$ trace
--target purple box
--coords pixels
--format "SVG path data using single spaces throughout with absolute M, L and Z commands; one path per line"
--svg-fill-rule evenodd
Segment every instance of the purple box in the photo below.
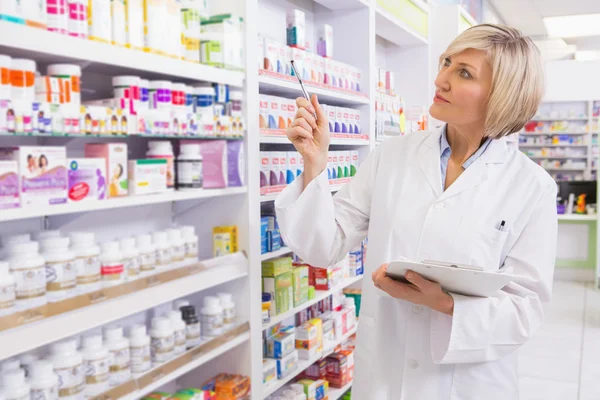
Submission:
M 18 168 L 18 163 L 15 161 L 0 161 L 0 209 L 20 208 Z
M 244 158 L 243 141 L 239 140 L 229 141 L 227 143 L 228 187 L 240 187 L 244 185 Z
M 227 141 L 223 140 L 201 140 L 200 143 L 201 154 L 203 159 L 203 188 L 209 189 L 212 188 L 225 188 L 228 186 L 227 159 Z M 189 141 L 193 143 L 195 141 Z

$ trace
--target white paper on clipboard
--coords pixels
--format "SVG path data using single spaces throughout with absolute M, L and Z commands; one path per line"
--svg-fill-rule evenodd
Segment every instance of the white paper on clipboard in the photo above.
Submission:
M 440 283 L 444 290 L 450 292 L 469 296 L 490 297 L 509 283 L 516 277 L 507 273 L 452 267 L 454 266 L 435 265 L 409 261 L 395 261 L 388 264 L 387 275 L 394 279 L 405 281 L 405 273 L 410 270 L 415 272 L 427 279 L 433 281 Z

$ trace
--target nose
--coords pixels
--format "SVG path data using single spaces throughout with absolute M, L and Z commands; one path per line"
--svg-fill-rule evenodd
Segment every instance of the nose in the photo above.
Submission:
M 438 73 L 438 74 L 434 82 L 434 84 L 438 90 L 443 91 L 448 91 L 450 90 L 450 86 L 449 82 L 447 78 L 446 69 L 442 68 Z

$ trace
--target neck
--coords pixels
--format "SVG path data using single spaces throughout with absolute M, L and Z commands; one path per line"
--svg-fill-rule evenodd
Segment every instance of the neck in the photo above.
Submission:
M 485 141 L 484 134 L 484 128 L 477 124 L 477 126 L 460 126 L 448 124 L 446 133 L 448 142 L 452 150 L 451 158 L 459 164 L 461 164 L 474 154 Z

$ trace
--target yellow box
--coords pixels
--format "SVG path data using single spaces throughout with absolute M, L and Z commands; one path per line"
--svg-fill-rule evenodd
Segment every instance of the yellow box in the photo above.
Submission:
M 218 226 L 213 228 L 213 256 L 216 257 L 237 252 L 238 250 L 238 226 Z

